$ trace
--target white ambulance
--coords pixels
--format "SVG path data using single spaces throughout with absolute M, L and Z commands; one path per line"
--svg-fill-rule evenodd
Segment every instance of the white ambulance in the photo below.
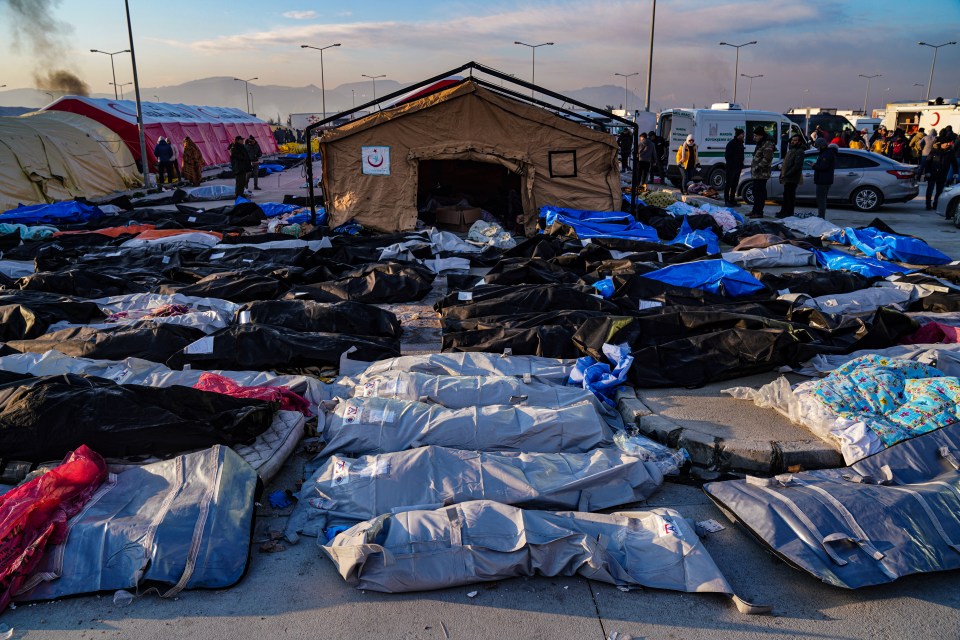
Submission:
M 945 126 L 950 125 L 955 133 L 960 133 L 960 102 L 956 99 L 946 99 L 941 105 L 934 102 L 898 103 L 888 104 L 883 119 L 883 123 L 890 132 L 899 128 L 909 135 L 916 131 L 918 127 L 923 127 L 928 134 L 932 128 L 939 133 Z
M 685 141 L 688 134 L 693 134 L 700 162 L 703 181 L 722 192 L 726 182 L 725 149 L 727 144 L 734 136 L 734 129 L 739 128 L 745 130 L 745 167 L 749 168 L 754 146 L 752 133 L 757 126 L 763 127 L 776 145 L 774 161 L 780 159 L 781 135 L 786 134 L 788 138 L 795 133 L 805 139 L 800 128 L 785 115 L 774 112 L 742 109 L 739 105 L 730 103 L 716 103 L 709 109 L 671 109 L 661 112 L 658 124 L 658 135 L 669 143 L 664 164 L 667 168 L 667 176 L 675 186 L 679 186 L 680 175 L 676 160 L 677 150 Z

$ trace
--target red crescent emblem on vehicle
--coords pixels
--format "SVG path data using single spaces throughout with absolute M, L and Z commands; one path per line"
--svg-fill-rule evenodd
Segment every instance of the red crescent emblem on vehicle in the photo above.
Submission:
M 940 116 L 939 112 L 934 112 L 935 117 L 936 115 L 936 120 L 933 122 L 931 126 L 937 126 L 939 122 L 940 118 Z

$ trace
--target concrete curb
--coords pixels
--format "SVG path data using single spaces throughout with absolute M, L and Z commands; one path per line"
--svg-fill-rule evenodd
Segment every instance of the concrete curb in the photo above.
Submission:
M 668 446 L 685 448 L 694 464 L 718 470 L 737 470 L 773 474 L 799 469 L 835 468 L 846 466 L 839 452 L 813 437 L 808 441 L 771 441 L 731 438 L 722 438 L 706 432 L 682 426 L 669 419 L 655 413 L 637 396 L 634 388 L 620 388 L 616 396 L 618 409 L 627 425 L 633 425 L 643 434 Z

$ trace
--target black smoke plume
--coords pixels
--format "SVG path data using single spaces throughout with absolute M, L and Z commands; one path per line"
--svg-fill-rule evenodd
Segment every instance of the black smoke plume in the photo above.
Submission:
M 71 27 L 57 18 L 55 14 L 62 0 L 0 0 L 0 4 L 6 4 L 9 10 L 12 44 L 16 50 L 29 52 L 37 62 L 33 75 L 38 88 L 44 89 L 63 94 L 89 95 L 89 86 L 71 70 L 62 67 L 62 61 L 68 58 L 67 38 L 72 31 Z

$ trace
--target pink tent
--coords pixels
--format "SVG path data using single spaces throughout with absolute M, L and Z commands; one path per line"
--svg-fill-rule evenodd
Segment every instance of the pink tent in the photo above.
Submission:
M 177 147 L 181 159 L 184 138 L 188 136 L 198 145 L 206 165 L 224 164 L 229 162 L 228 146 L 238 134 L 245 139 L 252 134 L 265 154 L 277 152 L 277 144 L 267 123 L 238 109 L 153 102 L 142 102 L 145 138 L 149 165 L 154 169 L 157 162 L 152 150 L 162 135 Z M 122 138 L 136 160 L 140 161 L 140 151 L 135 102 L 131 101 L 71 96 L 64 96 L 43 109 L 71 112 L 88 117 L 108 127 Z

